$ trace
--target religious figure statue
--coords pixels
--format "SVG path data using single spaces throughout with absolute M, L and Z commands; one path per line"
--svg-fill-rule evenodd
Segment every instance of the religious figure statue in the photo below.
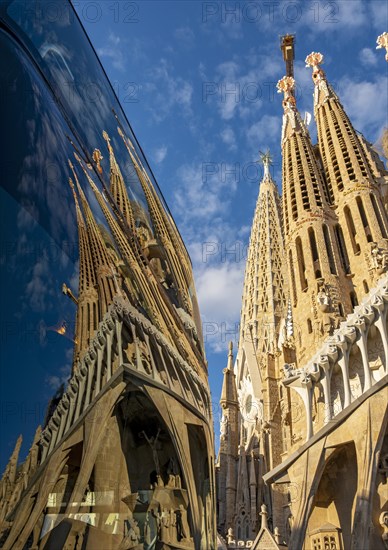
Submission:
M 220 426 L 220 434 L 221 438 L 225 438 L 227 436 L 228 432 L 228 418 L 223 415 L 221 419 Z
M 330 296 L 327 287 L 326 283 L 324 281 L 320 281 L 319 283 L 318 281 L 317 303 L 319 304 L 320 308 L 322 311 L 326 311 L 329 309 L 330 305 Z
M 381 513 L 379 518 L 379 522 L 384 531 L 382 535 L 382 538 L 385 548 L 388 548 L 388 511 L 387 513 L 386 511 Z
M 378 244 L 372 241 L 371 246 L 371 250 L 372 264 L 377 273 L 381 274 L 387 270 L 388 264 L 388 253 L 385 251 L 379 248 Z
M 163 510 L 161 514 L 160 514 L 161 536 L 161 540 L 166 543 L 170 542 L 170 515 L 169 511 L 165 508 L 163 508 Z
M 229 527 L 227 533 L 227 541 L 228 545 L 230 545 L 235 544 L 235 540 L 233 531 L 232 527 Z
M 156 447 L 157 447 L 157 441 L 159 437 L 161 429 L 159 428 L 156 436 L 154 436 L 148 437 L 144 430 L 139 435 L 144 437 L 149 445 L 150 445 L 152 451 L 156 472 L 158 476 L 161 476 L 160 464 L 158 455 Z
M 190 539 L 190 530 L 187 518 L 187 512 L 182 504 L 180 504 L 179 509 L 175 511 L 176 519 L 177 536 L 178 542 L 184 539 Z
M 148 547 L 151 543 L 151 529 L 149 516 L 149 512 L 147 510 L 143 531 L 144 542 Z

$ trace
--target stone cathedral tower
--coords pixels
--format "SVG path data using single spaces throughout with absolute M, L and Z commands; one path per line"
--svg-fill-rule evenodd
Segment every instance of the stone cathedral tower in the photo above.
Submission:
M 217 464 L 218 498 L 218 528 L 227 548 L 269 549 L 286 547 L 291 550 L 368 550 L 386 548 L 388 537 L 387 467 L 388 463 L 388 326 L 388 219 L 384 205 L 388 174 L 373 148 L 355 129 L 321 67 L 324 56 L 315 52 L 306 57 L 306 66 L 313 69 L 314 109 L 319 143 L 314 145 L 296 104 L 293 73 L 294 36 L 283 37 L 282 47 L 288 74 L 278 82 L 278 91 L 284 94 L 281 144 L 283 167 L 281 199 L 269 172 L 269 154 L 262 155 L 264 170 L 252 226 L 244 283 L 239 344 L 234 364 L 230 348 L 221 400 L 222 411 L 220 449 Z

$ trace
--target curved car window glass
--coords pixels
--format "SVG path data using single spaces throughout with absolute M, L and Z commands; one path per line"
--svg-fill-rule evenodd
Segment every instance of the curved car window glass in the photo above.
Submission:
M 127 185 L 138 200 L 144 200 L 144 195 L 133 167 L 117 133 L 117 122 L 112 115 L 112 108 L 123 125 L 124 130 L 136 147 L 137 143 L 95 53 L 82 29 L 70 3 L 63 0 L 53 0 L 49 2 L 17 0 L 13 0 L 6 9 L 10 24 L 16 24 L 23 32 L 38 65 L 63 107 L 64 113 L 69 118 L 86 156 L 95 148 L 105 151 L 106 147 L 101 134 L 102 130 L 106 131 L 110 137 Z M 147 167 L 146 160 L 137 146 L 137 151 Z M 155 187 L 159 191 L 156 181 L 152 179 Z

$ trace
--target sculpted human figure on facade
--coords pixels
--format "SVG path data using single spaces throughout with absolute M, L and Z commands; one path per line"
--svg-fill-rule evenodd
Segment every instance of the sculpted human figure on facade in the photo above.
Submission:
M 371 251 L 372 263 L 374 270 L 375 268 L 378 275 L 383 273 L 387 270 L 388 266 L 388 253 L 384 250 L 380 248 L 377 243 L 373 242 L 371 244 Z
M 161 539 L 165 542 L 169 542 L 170 540 L 170 515 L 169 511 L 165 508 L 164 507 L 160 515 L 161 535 Z
M 167 472 L 168 478 L 167 487 L 177 488 L 181 488 L 181 480 L 179 470 L 179 468 L 176 460 L 175 457 L 171 457 L 169 460 L 167 467 Z
M 143 531 L 144 542 L 148 547 L 151 543 L 151 532 L 150 519 L 149 517 L 150 513 L 148 510 L 146 514 L 146 519 L 145 519 Z
M 228 418 L 223 415 L 221 419 L 220 426 L 220 436 L 221 438 L 225 438 L 227 436 L 228 432 Z
M 235 543 L 235 541 L 233 529 L 234 528 L 230 527 L 228 528 L 227 537 L 227 541 L 228 545 L 236 544 Z
M 160 476 L 161 474 L 160 464 L 157 449 L 157 443 L 160 433 L 160 429 L 159 427 L 156 436 L 154 436 L 148 437 L 144 430 L 139 435 L 144 437 L 151 448 L 157 475 Z
M 169 511 L 169 526 L 170 524 L 169 531 L 169 538 L 170 542 L 174 544 L 178 541 L 177 534 L 177 521 L 175 512 L 174 508 Z
M 187 515 L 187 511 L 181 503 L 178 508 L 175 512 L 176 518 L 177 535 L 178 541 L 185 539 L 191 540 L 190 532 L 190 528 L 188 522 Z
M 382 535 L 382 539 L 386 548 L 388 548 L 388 512 L 386 511 L 382 512 L 379 518 L 379 522 L 384 531 Z
M 322 280 L 317 283 L 318 290 L 316 299 L 322 311 L 326 311 L 330 308 L 331 302 L 330 297 L 327 286 L 324 280 Z

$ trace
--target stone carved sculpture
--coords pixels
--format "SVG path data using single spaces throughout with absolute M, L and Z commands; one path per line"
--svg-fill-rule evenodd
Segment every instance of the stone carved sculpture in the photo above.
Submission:
M 229 527 L 227 534 L 227 541 L 228 545 L 232 545 L 235 544 L 234 532 L 233 531 L 232 527 Z
M 148 437 L 144 430 L 139 435 L 144 437 L 151 448 L 153 456 L 153 460 L 154 462 L 157 475 L 158 476 L 160 477 L 161 473 L 160 464 L 158 455 L 156 447 L 157 447 L 157 441 L 159 437 L 160 433 L 160 428 L 159 428 L 156 436 L 154 436 Z
M 326 310 L 327 312 L 330 307 L 330 303 L 331 303 L 330 297 L 327 286 L 324 280 L 323 280 L 319 282 L 318 283 L 317 302 L 320 307 L 321 310 L 325 312 Z
M 388 266 L 388 253 L 384 250 L 380 248 L 377 243 L 373 242 L 371 245 L 371 249 L 370 251 L 372 259 L 372 265 L 373 267 L 379 275 L 383 273 L 387 270 Z
M 382 527 L 384 531 L 382 535 L 382 539 L 386 549 L 387 547 L 388 549 L 388 511 L 387 513 L 386 511 L 381 513 L 379 518 L 379 522 Z

